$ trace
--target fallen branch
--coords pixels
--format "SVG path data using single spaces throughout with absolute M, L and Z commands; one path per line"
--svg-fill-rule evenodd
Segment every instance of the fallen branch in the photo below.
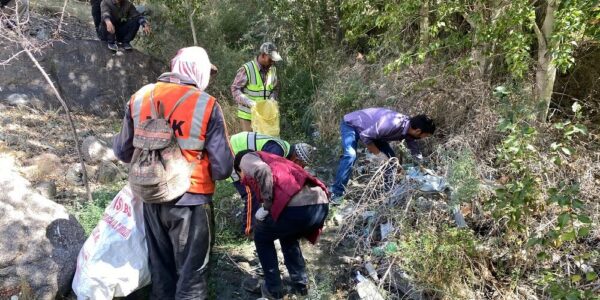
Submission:
M 82 166 L 83 180 L 84 185 L 86 190 L 88 201 L 92 202 L 93 200 L 90 189 L 88 180 L 88 176 L 86 168 L 84 162 L 83 156 L 79 143 L 76 128 L 73 121 L 69 108 L 67 104 L 63 99 L 50 78 L 47 73 L 39 63 L 28 48 L 24 41 L 22 44 L 21 44 L 25 52 L 43 76 L 48 84 L 49 84 L 54 94 L 62 105 L 67 117 L 73 137 L 81 166 Z

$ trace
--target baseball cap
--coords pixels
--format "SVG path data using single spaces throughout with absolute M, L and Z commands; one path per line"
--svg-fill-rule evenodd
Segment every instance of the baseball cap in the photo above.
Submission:
M 306 143 L 298 143 L 293 145 L 293 150 L 296 156 L 304 165 L 308 165 L 311 163 L 313 154 L 316 150 L 316 148 Z
M 277 47 L 271 42 L 266 42 L 261 45 L 260 49 L 260 53 L 264 53 L 270 56 L 272 60 L 276 62 L 282 60 L 282 58 L 279 54 L 277 50 Z

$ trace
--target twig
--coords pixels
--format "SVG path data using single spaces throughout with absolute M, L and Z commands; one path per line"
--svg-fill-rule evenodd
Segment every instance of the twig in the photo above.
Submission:
M 257 274 L 246 270 L 237 263 L 228 253 L 224 253 L 225 256 L 239 269 L 243 272 L 249 275 L 254 276 Z
M 67 103 L 63 99 L 50 78 L 47 73 L 39 63 L 38 61 L 27 47 L 23 41 L 22 46 L 26 53 L 41 73 L 47 82 L 50 86 L 55 95 L 63 107 L 67 116 L 68 121 L 70 125 L 71 132 L 74 140 L 80 163 L 82 167 L 83 178 L 83 182 L 86 190 L 88 201 L 92 202 L 93 200 L 90 189 L 88 180 L 88 176 L 86 168 L 84 163 L 83 156 L 81 149 L 79 146 L 78 138 L 76 128 L 72 119 Z
M 193 38 L 194 46 L 198 46 L 197 36 L 196 35 L 195 26 L 193 18 L 197 8 L 194 8 L 194 9 L 189 16 L 190 27 L 191 27 Z
M 381 289 L 382 286 L 390 272 L 395 263 L 397 257 L 394 257 L 391 262 L 386 271 L 382 277 L 378 285 L 378 289 Z
M 56 32 L 55 31 L 55 36 L 57 39 L 60 35 L 61 27 L 64 19 L 64 15 L 68 1 L 69 0 L 65 0 L 63 4 L 62 11 L 61 10 L 61 15 Z

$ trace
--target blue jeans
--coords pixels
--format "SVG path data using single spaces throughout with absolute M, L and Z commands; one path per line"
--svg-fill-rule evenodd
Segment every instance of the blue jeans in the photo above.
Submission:
M 359 134 L 357 130 L 346 123 L 342 120 L 340 126 L 342 150 L 343 154 L 340 160 L 334 184 L 330 188 L 331 192 L 336 195 L 343 195 L 346 187 L 351 176 L 354 163 L 356 161 L 357 153 L 356 154 L 359 138 Z M 375 146 L 382 152 L 389 157 L 396 156 L 390 145 L 384 141 L 374 141 Z
M 306 272 L 305 262 L 300 248 L 299 239 L 306 234 L 314 231 L 322 226 L 328 213 L 328 204 L 313 205 L 294 207 L 286 207 L 279 216 L 278 220 L 275 222 L 270 214 L 262 221 L 258 221 L 254 229 L 254 239 L 255 245 L 264 274 L 266 286 L 269 292 L 274 295 L 276 294 L 281 295 L 283 291 L 283 287 L 278 266 L 277 256 L 274 241 L 279 239 L 285 263 L 293 285 L 301 287 L 308 285 L 308 278 Z

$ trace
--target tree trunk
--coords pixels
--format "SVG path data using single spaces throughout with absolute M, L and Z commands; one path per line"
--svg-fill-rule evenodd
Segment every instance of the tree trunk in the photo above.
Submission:
M 540 109 L 538 117 L 540 121 L 545 122 L 547 119 L 557 71 L 553 58 L 550 52 L 549 53 L 550 47 L 549 42 L 553 32 L 555 20 L 554 15 L 557 4 L 555 0 L 551 0 L 546 3 L 545 15 L 541 29 L 539 28 L 537 24 L 534 24 L 534 28 L 538 42 L 538 51 L 536 75 L 535 96 L 538 103 L 540 103 Z
M 429 1 L 427 0 L 425 2 L 424 0 L 420 10 L 420 21 L 419 25 L 420 37 L 420 44 L 421 48 L 426 47 L 429 41 Z

